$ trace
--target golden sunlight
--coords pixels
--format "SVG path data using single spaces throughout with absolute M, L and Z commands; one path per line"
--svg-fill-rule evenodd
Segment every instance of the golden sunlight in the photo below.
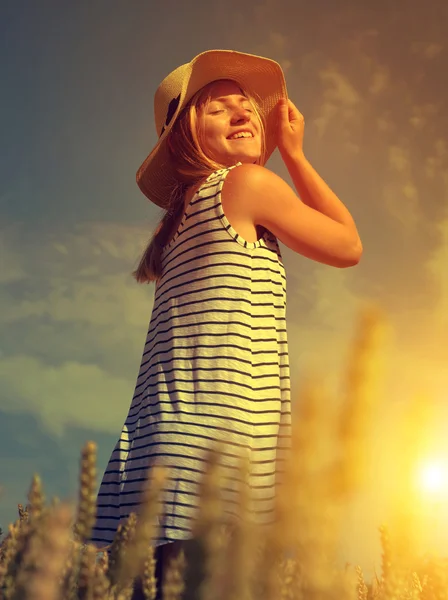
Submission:
M 418 471 L 418 487 L 420 491 L 426 495 L 438 495 L 448 493 L 448 488 L 447 465 L 441 461 L 427 462 L 421 465 Z

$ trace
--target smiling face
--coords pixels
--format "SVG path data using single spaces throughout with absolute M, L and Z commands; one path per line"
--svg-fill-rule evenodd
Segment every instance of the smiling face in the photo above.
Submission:
M 235 82 L 228 80 L 220 80 L 207 85 L 204 89 L 204 99 L 210 99 L 200 106 L 198 116 L 199 124 L 202 130 L 202 144 L 203 150 L 209 157 L 222 164 L 232 166 L 238 162 L 245 163 L 256 163 L 261 155 L 262 142 L 261 138 L 262 132 L 259 120 L 249 100 L 242 94 L 242 90 Z M 242 130 L 251 131 L 252 137 L 241 137 L 237 139 L 229 139 L 232 134 Z

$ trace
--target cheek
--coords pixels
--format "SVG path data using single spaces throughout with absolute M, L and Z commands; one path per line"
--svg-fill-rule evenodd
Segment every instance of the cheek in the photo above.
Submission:
M 205 123 L 203 123 L 201 128 L 198 133 L 199 142 L 204 149 L 205 149 L 209 148 L 212 140 L 210 129 L 210 127 Z
M 208 144 L 212 145 L 216 145 L 222 141 L 223 133 L 223 129 L 216 124 L 214 126 L 210 126 L 206 128 L 205 133 L 205 138 Z

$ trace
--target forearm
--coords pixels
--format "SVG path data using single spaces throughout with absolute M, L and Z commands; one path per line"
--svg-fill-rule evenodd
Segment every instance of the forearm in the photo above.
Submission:
M 302 153 L 300 153 L 293 157 L 288 157 L 284 159 L 285 164 L 292 179 L 298 195 L 305 204 L 338 222 L 354 229 L 358 238 L 359 236 L 355 223 L 349 211 L 315 170 Z

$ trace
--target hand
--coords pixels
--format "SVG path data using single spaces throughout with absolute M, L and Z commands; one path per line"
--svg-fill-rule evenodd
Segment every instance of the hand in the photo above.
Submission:
M 278 101 L 277 109 L 279 113 L 278 129 L 277 134 L 277 144 L 280 152 L 283 159 L 298 155 L 303 155 L 304 117 L 296 107 L 291 100 L 282 98 Z

